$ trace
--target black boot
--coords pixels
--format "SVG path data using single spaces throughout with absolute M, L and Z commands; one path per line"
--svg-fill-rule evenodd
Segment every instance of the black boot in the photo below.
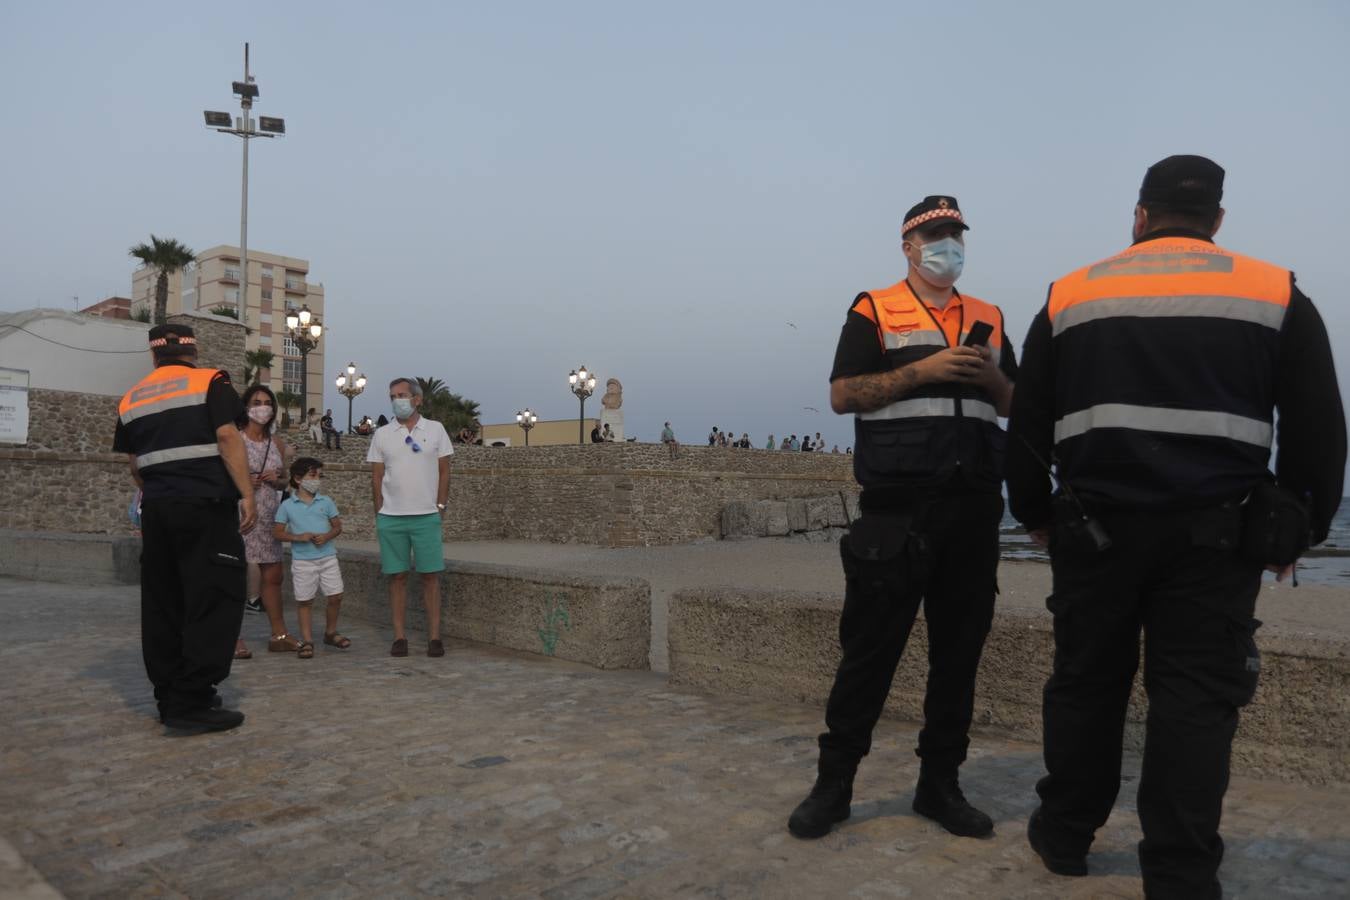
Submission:
M 807 798 L 798 805 L 789 818 L 788 829 L 795 836 L 801 838 L 818 838 L 828 834 L 834 824 L 849 819 L 853 781 L 856 770 L 856 763 L 842 763 L 822 757 L 818 764 L 818 777 Z
M 956 775 L 940 776 L 925 773 L 921 770 L 912 806 L 914 811 L 937 822 L 950 832 L 959 836 L 970 837 L 985 837 L 993 834 L 993 823 L 989 816 L 969 804 L 960 789 Z
M 1085 855 L 1050 846 L 1044 833 L 1043 813 L 1038 806 L 1029 818 L 1027 833 L 1029 844 L 1050 872 L 1064 876 L 1079 877 L 1087 875 L 1088 871 Z

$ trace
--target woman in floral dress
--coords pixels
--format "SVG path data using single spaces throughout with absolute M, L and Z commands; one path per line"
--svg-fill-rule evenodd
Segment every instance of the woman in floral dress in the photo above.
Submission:
M 276 419 L 277 401 L 271 389 L 260 383 L 246 388 L 243 398 L 244 414 L 238 423 L 246 447 L 249 470 L 258 515 L 257 524 L 244 538 L 246 560 L 259 566 L 262 605 L 272 627 L 267 649 L 272 652 L 295 652 L 300 642 L 288 634 L 283 617 L 281 590 L 283 561 L 282 547 L 272 534 L 279 501 L 278 491 L 286 486 L 288 446 L 280 437 L 272 434 Z M 237 643 L 235 658 L 248 658 L 252 655 L 240 638 Z

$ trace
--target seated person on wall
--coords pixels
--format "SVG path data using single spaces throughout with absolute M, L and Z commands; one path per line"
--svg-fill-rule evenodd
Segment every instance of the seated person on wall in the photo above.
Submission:
M 373 434 L 375 427 L 369 416 L 364 416 L 360 422 L 356 426 L 355 430 L 358 435 L 368 436 Z

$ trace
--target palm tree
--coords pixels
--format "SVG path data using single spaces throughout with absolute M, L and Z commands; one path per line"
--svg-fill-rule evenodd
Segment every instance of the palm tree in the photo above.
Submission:
M 289 427 L 291 420 L 289 412 L 292 407 L 300 407 L 303 403 L 303 399 L 298 392 L 283 389 L 282 391 L 276 393 L 277 402 L 281 407 L 281 420 L 282 427 Z
M 260 376 L 261 370 L 271 368 L 274 360 L 274 352 L 260 349 L 245 352 L 244 384 L 248 385 L 254 382 L 256 378 Z
M 448 387 L 441 379 L 417 377 L 416 380 L 424 395 L 419 413 L 427 418 L 441 422 L 452 436 L 465 427 L 478 429 L 479 404 L 460 395 L 449 391 Z
M 168 278 L 169 273 L 185 268 L 195 260 L 196 253 L 176 239 L 160 239 L 151 234 L 150 244 L 141 243 L 129 249 L 129 255 L 141 261 L 144 265 L 158 270 L 156 285 L 156 299 L 153 320 L 154 324 L 164 324 L 167 314 Z

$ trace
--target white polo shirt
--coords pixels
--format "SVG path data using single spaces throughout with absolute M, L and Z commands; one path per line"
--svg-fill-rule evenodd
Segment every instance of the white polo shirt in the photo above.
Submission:
M 377 429 L 372 438 L 366 460 L 371 463 L 384 463 L 381 514 L 398 516 L 419 515 L 437 513 L 438 459 L 453 455 L 453 446 L 442 424 L 419 415 L 411 430 L 397 419 Z M 414 451 L 414 444 L 421 449 Z

